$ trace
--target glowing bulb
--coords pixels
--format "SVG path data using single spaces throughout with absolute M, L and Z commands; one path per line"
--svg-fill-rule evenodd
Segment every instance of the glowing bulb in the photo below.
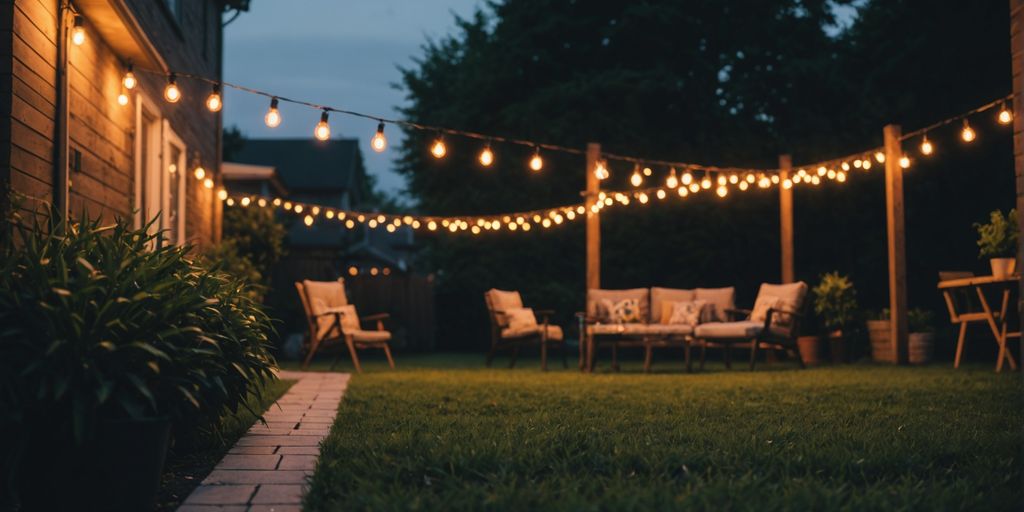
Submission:
M 543 166 L 543 160 L 540 155 L 539 147 L 537 147 L 532 157 L 529 162 L 529 166 L 532 171 L 536 172 L 542 170 Z
M 371 146 L 374 151 L 379 153 L 384 151 L 387 146 L 387 140 L 384 134 L 384 123 L 380 122 L 378 125 L 377 130 L 375 134 L 371 140 Z
M 266 207 L 267 203 L 266 199 L 264 198 L 259 198 L 257 202 L 259 207 Z
M 219 112 L 222 108 L 223 104 L 220 92 L 220 84 L 214 84 L 212 91 L 206 100 L 206 105 L 208 109 L 212 112 Z
M 117 101 L 120 106 L 126 106 L 129 102 L 129 98 L 127 94 L 123 89 L 118 96 Z
M 886 159 L 885 154 L 880 151 L 876 151 L 874 155 L 875 160 L 879 163 L 884 163 Z
M 692 193 L 696 193 L 700 190 L 700 186 L 698 183 L 694 182 L 689 185 L 689 189 Z
M 700 187 L 704 189 L 710 189 L 712 185 L 712 181 L 709 177 L 705 176 L 702 180 L 700 184 Z
M 282 119 L 278 109 L 278 100 L 276 97 L 271 99 L 271 103 L 266 114 L 265 115 L 264 120 L 267 127 L 274 128 L 280 125 Z
M 643 178 L 640 172 L 639 166 L 636 166 L 633 173 L 630 178 L 631 183 L 634 187 L 638 187 L 643 183 Z
M 863 167 L 863 161 L 859 158 L 854 160 L 853 165 L 854 168 L 858 168 L 859 169 Z
M 929 155 L 933 154 L 934 149 L 932 143 L 928 139 L 926 135 L 922 138 L 922 142 L 920 146 L 920 150 L 923 155 Z
M 728 180 L 730 184 L 734 184 L 738 183 L 739 179 L 739 177 L 735 174 L 731 174 L 728 178 Z
M 481 165 L 485 167 L 488 167 L 493 164 L 494 160 L 494 154 L 491 148 L 489 142 L 479 154 L 478 160 Z
M 824 176 L 827 172 L 827 168 L 823 166 L 819 166 L 816 171 L 818 176 Z
M 963 141 L 970 143 L 976 139 L 976 133 L 971 127 L 965 118 L 963 128 L 961 132 L 961 137 Z
M 226 200 L 228 198 L 228 194 L 226 190 L 224 189 L 220 189 L 217 194 L 218 199 L 222 201 Z
M 166 84 L 164 91 L 164 96 L 165 100 L 171 103 L 177 103 L 181 98 L 181 92 L 176 83 L 176 75 L 172 73 L 168 75 L 167 86 Z
M 741 181 L 738 186 L 741 191 L 745 191 L 749 188 L 749 183 L 746 181 Z
M 691 173 L 687 172 L 682 175 L 681 182 L 684 185 L 690 185 L 693 181 L 693 177 Z
M 303 205 L 299 204 L 296 204 L 293 209 L 294 212 L 297 213 L 301 213 L 304 209 Z
M 717 179 L 717 184 L 720 185 L 725 185 L 727 181 L 727 178 L 724 176 L 719 175 Z
M 197 180 L 202 180 L 205 178 L 206 172 L 204 168 L 201 165 L 196 167 L 194 171 L 194 175 Z
M 80 46 L 84 44 L 86 37 L 85 31 L 83 25 L 84 21 L 82 16 L 76 15 L 73 22 L 73 27 L 71 31 L 71 40 L 76 46 Z
M 788 179 L 783 180 L 782 183 L 783 188 L 788 190 L 792 188 L 793 184 L 792 180 Z
M 211 189 L 214 187 L 214 183 L 212 179 L 211 178 L 207 178 L 203 180 L 203 184 L 204 188 Z
M 847 176 L 846 172 L 842 171 L 838 172 L 836 176 L 836 180 L 841 183 L 846 181 Z
M 442 158 L 446 155 L 447 151 L 446 145 L 441 137 L 438 137 L 434 142 L 431 148 L 431 152 L 434 157 L 438 159 Z
M 679 181 L 676 175 L 676 170 L 671 167 L 669 176 L 666 179 L 666 186 L 669 188 L 677 188 L 679 185 Z
M 686 197 L 689 193 L 686 187 L 679 187 L 677 190 L 677 194 L 681 197 Z
M 225 202 L 227 206 L 233 206 L 234 204 L 234 199 L 232 198 L 227 198 Z
M 437 223 L 432 220 L 428 222 L 427 226 L 428 230 L 433 231 L 437 230 Z
M 246 196 L 247 197 L 243 197 L 240 201 L 241 206 L 246 207 L 251 203 L 251 201 L 250 197 Z
M 724 185 L 719 185 L 716 190 L 716 194 L 720 197 L 725 197 L 728 193 L 728 188 Z
M 780 176 L 777 174 L 773 174 L 770 178 L 771 183 L 774 184 L 778 184 L 780 181 Z
M 841 165 L 842 170 L 847 171 L 851 168 L 850 167 L 849 163 L 845 162 L 844 161 Z
M 129 64 L 126 72 L 123 77 L 122 82 L 123 86 L 127 89 L 130 90 L 134 89 L 137 84 L 137 79 L 133 72 L 133 65 Z
M 610 175 L 610 173 L 606 166 L 605 161 L 600 161 L 596 164 L 594 172 L 595 176 L 598 180 L 603 180 L 607 179 Z
M 320 120 L 315 127 L 314 132 L 315 138 L 322 141 L 327 141 L 330 137 L 330 127 L 328 121 L 328 112 L 323 110 Z
M 1013 115 L 1011 111 L 1007 107 L 1004 101 L 997 116 L 998 123 L 1006 125 L 1011 123 L 1013 119 Z
M 657 189 L 656 195 L 659 200 L 664 199 L 665 199 L 666 195 L 666 194 L 665 190 L 661 189 Z
M 835 179 L 836 173 L 837 172 L 833 169 L 830 169 L 827 174 L 828 179 Z
M 900 167 L 905 169 L 909 167 L 910 165 L 910 160 L 907 156 L 903 156 L 899 159 L 899 163 Z
M 754 184 L 756 180 L 754 174 L 747 173 L 746 177 L 746 181 L 750 184 Z
M 312 225 L 314 221 L 314 220 L 313 216 L 307 214 L 304 218 L 304 223 L 307 227 Z
M 863 170 L 867 171 L 868 170 L 872 167 L 872 163 L 870 158 L 867 158 L 863 160 L 862 165 Z

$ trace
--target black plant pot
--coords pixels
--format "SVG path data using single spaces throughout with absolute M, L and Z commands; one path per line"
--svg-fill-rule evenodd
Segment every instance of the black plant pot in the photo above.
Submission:
M 154 508 L 169 442 L 171 423 L 165 418 L 101 420 L 97 426 L 96 436 L 84 446 L 76 447 L 66 435 L 56 435 L 55 429 L 42 428 L 34 436 L 22 459 L 21 492 L 21 511 L 51 511 L 92 510 L 145 512 Z

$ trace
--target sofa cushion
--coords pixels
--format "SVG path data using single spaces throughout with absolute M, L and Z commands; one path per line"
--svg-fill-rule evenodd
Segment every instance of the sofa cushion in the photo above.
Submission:
M 589 334 L 600 335 L 639 336 L 686 335 L 693 333 L 693 327 L 688 325 L 680 324 L 653 324 L 628 323 L 624 324 L 594 324 L 587 327 Z
M 694 331 L 694 337 L 702 339 L 739 339 L 752 338 L 758 335 L 763 329 L 764 321 L 758 322 L 750 320 L 730 322 L 717 322 L 705 323 L 697 326 Z M 781 327 L 771 326 L 771 334 L 784 337 L 788 336 L 789 330 Z
M 694 300 L 692 301 L 666 302 L 665 304 L 671 304 L 672 308 L 671 313 L 665 324 L 682 324 L 694 326 L 700 323 L 702 313 L 707 301 L 702 300 Z
M 586 312 L 588 316 L 595 318 L 600 318 L 599 303 L 603 300 L 609 300 L 615 303 L 627 299 L 636 299 L 638 303 L 641 322 L 647 322 L 650 317 L 650 311 L 649 292 L 647 288 L 637 288 L 635 289 L 614 290 L 602 289 L 590 289 L 587 293 L 587 307 Z
M 695 290 L 691 289 L 680 289 L 653 287 L 650 292 L 651 306 L 651 323 L 667 323 L 667 319 L 664 319 L 665 303 L 670 302 L 674 302 L 691 301 L 695 299 Z
M 695 292 L 695 298 L 707 301 L 707 304 L 704 309 L 704 322 L 710 322 L 714 321 L 723 322 L 729 320 L 727 310 L 735 308 L 735 287 L 726 287 L 724 288 L 697 288 Z
M 694 327 L 686 324 L 648 324 L 645 330 L 648 335 L 656 336 L 679 335 L 688 335 L 693 333 Z

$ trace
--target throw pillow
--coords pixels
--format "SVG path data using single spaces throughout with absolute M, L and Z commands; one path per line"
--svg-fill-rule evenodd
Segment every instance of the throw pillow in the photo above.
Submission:
M 699 300 L 693 301 L 686 301 L 672 302 L 672 311 L 667 323 L 672 324 L 681 324 L 695 326 L 700 323 L 701 315 L 707 301 Z
M 759 295 L 756 300 L 750 315 L 750 320 L 760 322 L 764 321 L 767 315 L 769 309 L 778 307 L 779 299 L 778 297 L 767 295 Z M 775 318 L 773 314 L 773 322 Z
M 620 301 L 614 302 L 608 299 L 603 299 L 599 302 L 602 320 L 611 323 L 630 323 L 640 321 L 640 307 L 638 299 L 625 299 Z
M 511 308 L 503 311 L 508 323 L 508 329 L 513 330 L 529 329 L 537 326 L 537 321 L 532 308 Z

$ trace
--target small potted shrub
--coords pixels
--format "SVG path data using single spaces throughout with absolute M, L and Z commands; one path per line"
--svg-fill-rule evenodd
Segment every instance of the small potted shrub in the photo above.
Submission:
M 188 247 L 171 246 L 127 221 L 105 226 L 92 219 L 68 225 L 54 211 L 37 213 L 30 228 L 20 218 L 4 224 L 20 226 L 14 235 L 9 229 L 0 244 L 0 432 L 9 448 L 0 454 L 5 484 L 0 501 L 19 503 L 32 510 L 152 510 L 171 431 L 183 436 L 201 429 L 214 429 L 221 415 L 245 406 L 246 398 L 274 375 L 275 362 L 266 348 L 270 322 L 239 279 L 193 261 Z
M 823 274 L 819 283 L 812 291 L 814 310 L 827 332 L 833 363 L 846 362 L 846 340 L 847 331 L 855 324 L 858 307 L 855 289 L 848 276 L 842 275 L 837 272 Z
M 1016 210 L 1012 208 L 1008 215 L 1004 216 L 1000 210 L 990 212 L 990 222 L 986 224 L 975 223 L 974 226 L 978 233 L 979 258 L 989 258 L 993 276 L 1003 278 L 1013 273 L 1015 269 L 1018 238 L 1018 226 Z
M 908 359 L 911 364 L 925 364 L 931 361 L 933 353 L 935 335 L 934 320 L 934 314 L 928 310 L 917 308 L 908 311 Z M 875 318 L 867 321 L 872 357 L 875 362 L 892 363 L 898 362 L 892 346 L 890 313 L 889 309 L 883 309 Z

